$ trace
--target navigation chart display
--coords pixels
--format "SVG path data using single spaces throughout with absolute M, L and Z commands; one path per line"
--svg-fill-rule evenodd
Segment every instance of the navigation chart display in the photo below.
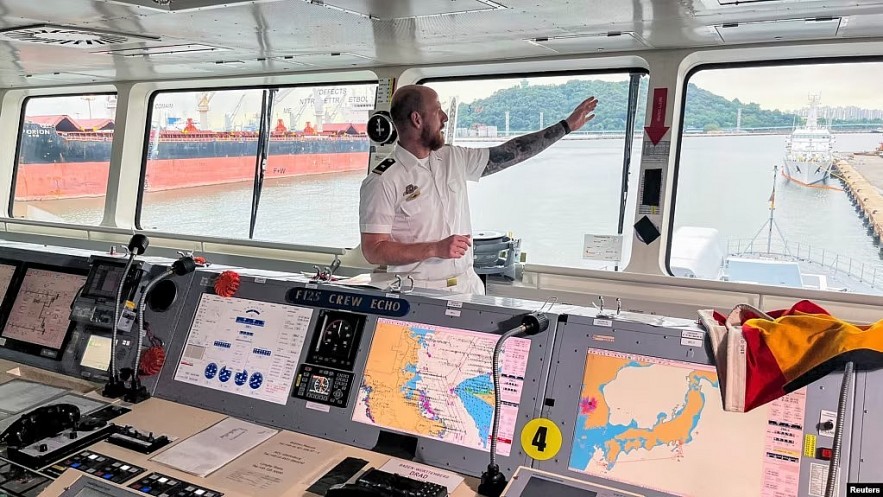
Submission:
M 79 289 L 83 286 L 86 276 L 39 269 L 29 268 L 25 275 L 2 335 L 4 338 L 16 340 L 57 350 L 61 348 L 69 328 L 70 306 Z
M 722 497 L 798 495 L 806 393 L 803 388 L 747 414 L 723 411 L 719 383 L 714 367 L 589 348 L 588 352 L 569 466 L 570 470 L 685 496 L 713 495 Z M 696 478 L 696 475 L 714 475 L 714 478 Z M 726 452 L 724 465 L 721 450 Z
M 388 319 L 379 317 L 353 416 L 354 421 L 386 428 L 489 452 L 494 406 L 493 372 L 492 357 L 498 335 Z M 510 454 L 530 349 L 530 339 L 511 338 L 506 341 L 500 361 L 502 404 L 497 452 L 505 456 Z
M 283 405 L 287 402 L 301 352 L 314 310 L 297 306 L 202 294 L 175 377 L 178 381 Z
M 10 286 L 13 277 L 16 270 L 16 266 L 7 264 L 0 264 L 0 302 L 4 298 Z

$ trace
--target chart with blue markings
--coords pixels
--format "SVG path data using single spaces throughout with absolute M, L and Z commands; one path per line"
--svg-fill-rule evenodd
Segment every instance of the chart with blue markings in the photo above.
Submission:
M 230 298 L 209 294 L 203 294 L 196 312 L 174 380 L 284 405 L 287 401 L 313 312 L 310 308 L 237 298 Z

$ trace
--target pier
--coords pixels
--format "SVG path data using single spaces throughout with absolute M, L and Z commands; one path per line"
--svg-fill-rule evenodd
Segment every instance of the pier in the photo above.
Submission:
M 875 245 L 879 245 L 883 236 L 883 194 L 880 193 L 883 188 L 883 157 L 872 155 L 856 155 L 848 160 L 839 160 L 834 163 L 835 173 L 843 185 L 844 189 L 867 228 L 868 234 L 874 238 Z M 883 248 L 881 248 L 881 257 L 883 257 Z

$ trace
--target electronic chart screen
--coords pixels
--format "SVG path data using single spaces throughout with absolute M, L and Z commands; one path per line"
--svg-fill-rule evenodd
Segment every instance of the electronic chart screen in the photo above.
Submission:
M 72 301 L 85 282 L 86 276 L 44 269 L 28 268 L 25 274 L 2 334 L 3 339 L 10 339 L 27 344 L 58 350 L 62 348 L 70 326 L 70 309 Z
M 125 266 L 122 260 L 120 264 L 114 264 L 103 261 L 95 261 L 83 291 L 83 295 L 87 297 L 93 297 L 109 299 L 115 299 L 118 291 L 119 286 L 123 278 Z
M 283 405 L 287 402 L 301 353 L 310 324 L 313 310 L 309 308 L 237 298 L 228 298 L 210 294 L 202 294 L 174 379 L 186 383 Z
M 571 452 L 568 466 L 572 471 L 684 496 L 743 497 L 747 495 L 798 495 L 806 390 L 802 389 L 748 413 L 725 412 L 722 407 L 720 388 L 714 367 L 704 365 L 588 348 Z M 708 478 L 697 478 L 696 475 L 714 475 Z
M 80 362 L 81 366 L 103 371 L 108 371 L 111 356 L 112 344 L 112 338 L 93 334 L 90 335 Z
M 4 298 L 9 288 L 16 270 L 17 269 L 16 265 L 0 263 L 0 302 Z
M 354 421 L 489 452 L 494 406 L 493 372 L 492 357 L 499 335 L 382 318 L 378 318 L 376 328 L 353 415 Z M 508 338 L 501 357 L 501 376 L 502 406 L 497 452 L 505 457 L 510 454 L 531 344 L 530 340 L 522 338 Z

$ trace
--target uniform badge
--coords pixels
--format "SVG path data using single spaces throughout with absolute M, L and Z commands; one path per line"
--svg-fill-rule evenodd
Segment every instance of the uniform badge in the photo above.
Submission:
M 413 184 L 409 184 L 405 189 L 403 196 L 405 196 L 407 201 L 413 200 L 413 199 L 417 198 L 420 194 L 419 188 Z
M 395 163 L 395 159 L 391 158 L 387 158 L 378 164 L 372 171 L 372 172 L 376 174 L 381 175 L 390 167 Z

